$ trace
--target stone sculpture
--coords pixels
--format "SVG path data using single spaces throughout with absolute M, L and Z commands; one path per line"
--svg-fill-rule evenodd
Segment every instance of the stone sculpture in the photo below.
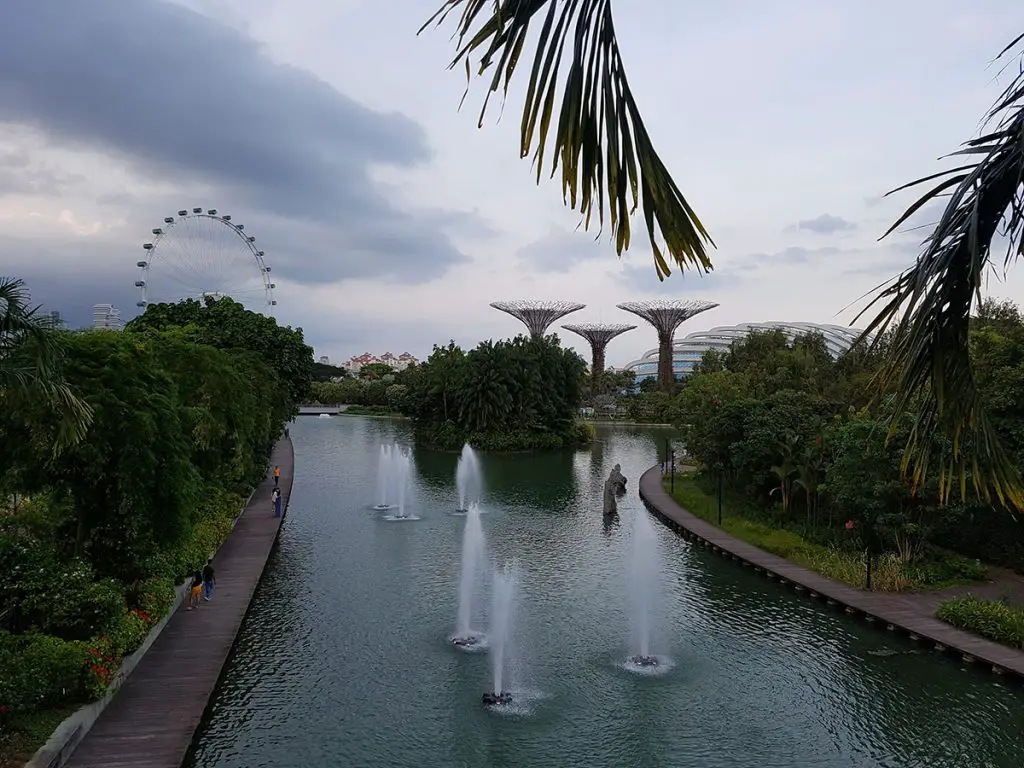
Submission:
M 617 515 L 617 496 L 624 495 L 627 479 L 622 475 L 620 465 L 616 464 L 610 474 L 604 485 L 603 504 L 603 514 L 607 516 Z

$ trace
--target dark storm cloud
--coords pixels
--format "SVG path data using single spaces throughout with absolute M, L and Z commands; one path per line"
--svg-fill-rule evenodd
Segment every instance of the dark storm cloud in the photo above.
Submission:
M 835 216 L 825 213 L 817 217 L 812 219 L 798 221 L 797 229 L 811 232 L 815 234 L 828 235 L 846 231 L 852 231 L 857 229 L 857 225 L 840 217 Z
M 402 115 L 371 111 L 305 71 L 273 62 L 257 42 L 211 19 L 178 6 L 155 0 L 35 0 L 29 3 L 9 3 L 0 16 L 0 121 L 31 126 L 58 143 L 89 147 L 127 158 L 133 166 L 157 179 L 212 183 L 222 202 L 206 202 L 217 207 L 251 207 L 330 226 L 341 243 L 327 249 L 310 249 L 303 266 L 323 282 L 368 273 L 414 282 L 439 276 L 450 264 L 464 260 L 433 215 L 398 212 L 369 180 L 368 168 L 375 164 L 410 166 L 429 161 L 431 153 L 422 127 Z

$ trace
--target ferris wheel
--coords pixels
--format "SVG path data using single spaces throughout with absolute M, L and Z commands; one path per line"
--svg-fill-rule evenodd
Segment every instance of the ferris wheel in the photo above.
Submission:
M 266 264 L 263 251 L 258 249 L 255 237 L 246 233 L 242 224 L 233 223 L 230 215 L 220 213 L 215 209 L 192 208 L 164 218 L 164 226 L 152 229 L 153 240 L 144 244 L 146 259 L 136 262 L 142 273 L 135 283 L 141 294 L 137 306 L 143 309 L 150 304 L 195 299 L 230 297 L 248 309 L 268 314 L 277 303 L 272 296 L 275 286 L 270 277 L 271 267 Z

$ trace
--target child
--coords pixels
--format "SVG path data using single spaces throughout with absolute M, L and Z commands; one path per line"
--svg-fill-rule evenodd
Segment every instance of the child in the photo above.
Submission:
M 188 610 L 198 607 L 201 596 L 203 584 L 203 579 L 202 572 L 197 570 L 192 576 L 191 587 Z

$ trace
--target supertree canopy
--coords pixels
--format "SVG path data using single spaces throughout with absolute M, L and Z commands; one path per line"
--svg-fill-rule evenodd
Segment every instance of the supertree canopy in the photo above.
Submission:
M 490 303 L 491 307 L 507 313 L 518 319 L 526 325 L 531 335 L 535 337 L 543 337 L 550 325 L 566 315 L 584 308 L 584 304 L 565 301 L 517 300 L 496 302 Z
M 671 393 L 674 382 L 673 365 L 673 338 L 676 330 L 683 322 L 700 313 L 718 307 L 717 303 L 699 300 L 651 300 L 647 301 L 626 302 L 616 306 L 620 309 L 630 312 L 644 319 L 654 327 L 658 335 L 659 347 L 658 376 L 659 389 Z
M 561 327 L 576 334 L 587 340 L 591 346 L 592 356 L 591 375 L 595 382 L 605 370 L 605 353 L 608 343 L 614 338 L 630 330 L 636 329 L 636 325 L 617 324 L 583 323 L 581 324 L 566 324 Z

